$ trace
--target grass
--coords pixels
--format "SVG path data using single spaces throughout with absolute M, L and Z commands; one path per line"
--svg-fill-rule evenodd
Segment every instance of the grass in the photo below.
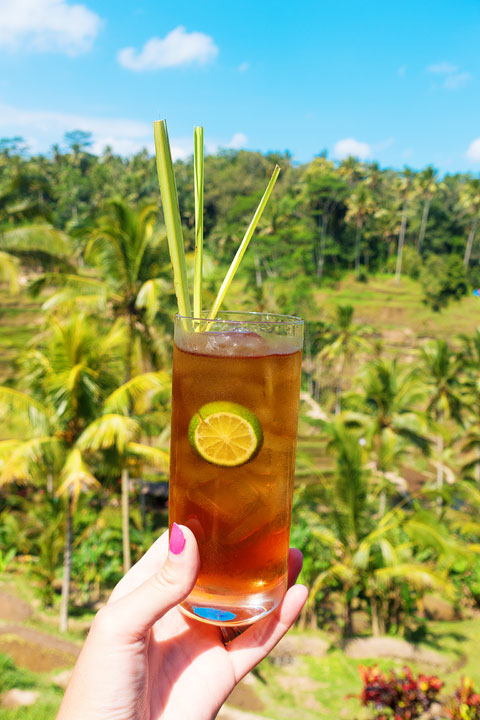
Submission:
M 359 322 L 368 324 L 387 339 L 400 341 L 410 336 L 410 343 L 416 338 L 453 337 L 462 333 L 472 333 L 480 324 L 480 299 L 471 295 L 464 297 L 459 302 L 453 301 L 442 312 L 434 312 L 423 303 L 420 283 L 404 276 L 397 286 L 392 275 L 376 275 L 367 283 L 357 282 L 353 275 L 348 275 L 334 287 L 319 290 L 316 294 L 318 305 L 327 316 L 333 314 L 335 305 L 350 304 L 355 308 L 355 319 Z M 395 335 L 392 339 L 392 331 Z
M 292 664 L 278 665 L 268 658 L 259 665 L 259 678 L 252 687 L 264 705 L 263 715 L 274 720 L 297 720 L 300 711 L 303 720 L 334 717 L 361 720 L 370 717 L 368 711 L 362 708 L 358 699 L 362 685 L 358 669 L 359 664 L 377 664 L 385 671 L 392 669 L 399 672 L 405 663 L 401 660 L 367 658 L 360 660 L 350 658 L 341 650 L 338 637 L 317 630 L 316 634 L 331 642 L 331 649 L 322 657 L 297 657 Z M 466 675 L 472 678 L 476 688 L 480 688 L 480 615 L 459 621 L 451 622 L 429 622 L 423 647 L 439 653 L 446 660 L 443 667 L 409 664 L 416 675 L 420 672 L 437 675 L 445 682 L 444 697 L 450 694 L 459 684 L 462 676 Z M 0 692 L 12 687 L 31 688 L 40 692 L 39 701 L 32 707 L 19 710 L 0 709 L 0 720 L 34 720 L 53 720 L 63 692 L 53 684 L 53 678 L 59 671 L 35 673 L 17 668 L 0 654 Z M 24 624 L 57 636 L 57 611 L 43 612 Z M 33 592 L 25 577 L 8 574 L 1 575 L 0 579 L 27 601 L 33 602 Z M 62 638 L 83 641 L 85 630 L 72 629 Z
M 0 384 L 12 376 L 15 361 L 19 353 L 35 335 L 43 319 L 40 301 L 34 301 L 24 290 L 16 295 L 9 295 L 6 290 L 0 286 Z
M 325 656 L 296 658 L 295 664 L 277 667 L 268 658 L 260 666 L 260 673 L 263 683 L 257 683 L 257 690 L 265 706 L 264 716 L 278 720 L 296 720 L 300 709 L 304 720 L 313 720 L 321 717 L 330 718 L 334 717 L 361 720 L 372 717 L 370 712 L 362 707 L 358 698 L 363 685 L 357 668 L 362 664 L 369 665 L 376 664 L 384 671 L 393 670 L 399 673 L 406 663 L 402 660 L 369 658 L 360 660 L 347 657 L 341 649 L 333 644 Z M 428 642 L 421 644 L 424 648 L 434 650 L 445 658 L 445 667 L 419 665 L 415 663 L 408 663 L 415 675 L 422 673 L 438 675 L 445 684 L 441 697 L 446 698 L 459 686 L 463 675 L 472 678 L 476 689 L 480 689 L 480 616 L 472 619 L 452 622 L 429 622 L 428 627 Z
M 14 709 L 0 708 L 0 720 L 53 720 L 58 709 L 63 693 L 61 689 L 51 683 L 50 679 L 39 674 L 16 667 L 9 657 L 4 654 L 0 654 L 0 692 L 3 693 L 14 688 L 33 690 L 39 692 L 39 700 L 32 706 L 22 707 Z

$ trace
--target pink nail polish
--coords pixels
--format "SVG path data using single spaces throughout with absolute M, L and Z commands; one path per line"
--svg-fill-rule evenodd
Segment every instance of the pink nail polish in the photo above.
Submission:
M 170 550 L 173 554 L 178 555 L 182 552 L 185 546 L 185 538 L 180 527 L 174 522 L 171 529 L 169 546 Z

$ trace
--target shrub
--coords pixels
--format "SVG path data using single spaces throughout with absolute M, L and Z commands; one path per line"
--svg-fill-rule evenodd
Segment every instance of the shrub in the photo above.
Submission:
M 468 284 L 465 272 L 461 258 L 453 254 L 452 256 L 445 258 L 438 256 L 431 256 L 426 262 L 420 274 L 420 280 L 423 290 L 423 301 L 435 311 L 439 311 L 448 304 L 451 299 L 458 300 L 468 292 Z
M 469 678 L 463 677 L 460 688 L 455 691 L 454 695 L 447 704 L 446 709 L 449 717 L 453 720 L 480 720 L 480 694 L 475 692 L 473 685 L 473 681 Z
M 432 704 L 438 702 L 438 695 L 444 683 L 438 677 L 419 674 L 417 679 L 413 678 L 413 673 L 409 667 L 405 667 L 400 675 L 392 671 L 387 676 L 375 665 L 370 667 L 360 666 L 359 670 L 364 684 L 361 699 L 364 706 L 372 706 L 376 713 L 375 720 L 386 720 L 391 717 L 397 720 L 411 720 L 418 718 L 430 708 Z

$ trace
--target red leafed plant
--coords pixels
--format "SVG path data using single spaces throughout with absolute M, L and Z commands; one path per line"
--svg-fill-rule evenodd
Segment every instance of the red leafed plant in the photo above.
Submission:
M 453 698 L 451 698 L 446 707 L 447 715 L 454 720 L 480 720 L 480 694 L 474 691 L 473 682 L 469 677 L 463 677 L 460 688 L 455 691 Z
M 368 667 L 360 665 L 359 669 L 364 685 L 361 697 L 362 703 L 366 706 L 372 705 L 376 713 L 375 720 L 386 720 L 390 718 L 397 720 L 412 720 L 419 717 L 428 710 L 433 703 L 438 702 L 438 695 L 443 685 L 442 681 L 436 676 L 428 676 L 421 674 L 415 679 L 410 668 L 406 666 L 398 675 L 392 671 L 386 674 L 375 665 Z M 477 716 L 472 716 L 476 720 Z

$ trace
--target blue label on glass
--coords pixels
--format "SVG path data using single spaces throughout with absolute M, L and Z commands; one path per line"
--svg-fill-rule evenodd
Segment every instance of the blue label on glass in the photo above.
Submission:
M 224 611 L 219 609 L 208 607 L 200 607 L 194 606 L 193 609 L 194 613 L 200 617 L 208 620 L 219 621 L 229 621 L 233 620 L 236 616 L 235 614 L 229 611 Z

